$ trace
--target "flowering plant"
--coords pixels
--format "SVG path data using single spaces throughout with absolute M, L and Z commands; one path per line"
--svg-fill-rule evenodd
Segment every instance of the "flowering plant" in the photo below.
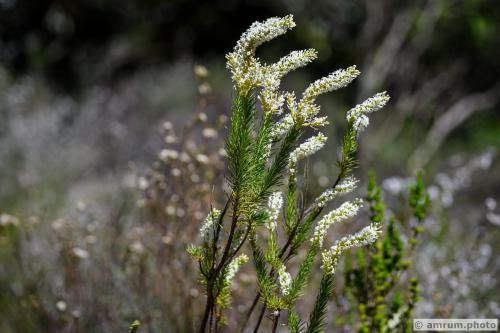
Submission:
M 242 252 L 249 246 L 255 269 L 258 291 L 241 330 L 246 328 L 260 300 L 261 309 L 255 320 L 254 332 L 258 330 L 267 311 L 275 333 L 282 318 L 282 312 L 287 314 L 287 325 L 291 332 L 319 332 L 324 327 L 327 300 L 333 289 L 333 276 L 342 253 L 349 248 L 366 245 L 374 242 L 380 234 L 380 223 L 374 222 L 355 234 L 341 238 L 329 249 L 323 248 L 327 232 L 331 226 L 354 216 L 362 206 L 362 199 L 349 201 L 321 216 L 323 211 L 333 199 L 354 189 L 357 182 L 351 174 L 356 164 L 357 137 L 368 124 L 368 114 L 381 109 L 390 99 L 385 92 L 379 93 L 348 111 L 346 132 L 343 137 L 340 157 L 338 163 L 339 173 L 335 182 L 308 207 L 301 199 L 302 186 L 300 180 L 303 161 L 323 147 L 328 137 L 318 130 L 328 124 L 327 116 L 319 116 L 320 107 L 315 101 L 319 95 L 345 87 L 361 73 L 354 66 L 338 70 L 310 84 L 298 99 L 294 93 L 280 91 L 280 83 L 284 75 L 313 61 L 318 53 L 312 49 L 292 52 L 273 64 L 263 64 L 255 56 L 256 47 L 284 33 L 296 26 L 290 15 L 282 18 L 271 18 L 263 22 L 255 22 L 241 37 L 233 51 L 227 55 L 227 65 L 231 72 L 235 90 L 230 127 L 226 142 L 228 164 L 227 177 L 229 189 L 225 206 L 220 209 L 212 208 L 200 229 L 201 244 L 189 246 L 188 252 L 199 262 L 200 279 L 208 296 L 199 332 L 218 331 L 225 320 L 224 313 L 231 303 L 231 282 L 239 269 L 249 258 Z M 296 309 L 297 302 L 307 286 L 314 260 L 321 253 L 323 275 L 314 307 L 306 324 L 300 319 Z M 306 253 L 294 275 L 290 273 L 289 261 L 303 249 Z M 302 136 L 311 131 L 317 132 L 301 143 Z

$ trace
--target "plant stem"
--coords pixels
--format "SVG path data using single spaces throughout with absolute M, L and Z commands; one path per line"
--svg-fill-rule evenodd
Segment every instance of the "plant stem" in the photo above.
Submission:
M 298 227 L 301 221 L 298 221 L 295 226 L 287 240 L 287 241 L 281 250 L 279 255 L 279 259 L 282 259 L 293 240 L 298 229 Z M 243 332 L 247 325 L 251 316 L 252 315 L 261 296 L 260 292 L 258 292 L 253 301 L 252 305 L 247 313 L 246 320 L 242 328 L 241 332 Z M 341 171 L 330 189 L 335 189 L 345 175 Z M 264 306 L 259 315 L 259 320 L 254 330 L 254 333 L 257 333 L 260 323 L 265 312 L 265 306 Z M 291 257 L 292 253 L 290 251 L 284 260 L 288 260 Z M 313 209 L 309 208 L 303 216 L 307 216 Z M 274 273 L 274 270 L 271 270 L 269 274 L 271 277 Z M 317 214 L 319 215 L 323 208 L 320 208 Z
M 273 326 L 272 333 L 276 333 L 279 321 L 280 313 L 280 311 L 278 311 L 278 312 L 275 316 L 273 320 Z
M 266 304 L 263 304 L 262 309 L 260 313 L 255 327 L 253 333 L 258 333 L 259 328 L 261 324 L 263 317 L 265 313 L 266 308 Z
M 205 308 L 204 313 L 203 319 L 200 328 L 200 333 L 205 333 L 207 324 L 208 324 L 209 319 L 210 315 L 213 305 L 213 296 L 212 294 L 213 290 L 213 286 L 212 286 L 210 281 L 209 280 L 209 285 L 207 285 L 207 300 Z

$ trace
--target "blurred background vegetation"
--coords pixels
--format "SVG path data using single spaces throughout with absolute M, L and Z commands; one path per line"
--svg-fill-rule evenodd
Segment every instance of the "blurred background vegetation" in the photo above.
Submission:
M 422 282 L 422 299 L 414 313 L 424 316 L 500 317 L 499 277 L 500 206 L 500 161 L 496 152 L 500 147 L 500 2 L 494 0 L 362 1 L 330 0 L 222 1 L 116 0 L 59 1 L 0 0 L 0 273 L 0 332 L 120 332 L 136 317 L 145 323 L 144 332 L 192 331 L 201 297 L 190 262 L 184 253 L 186 245 L 196 241 L 198 224 L 213 203 L 221 202 L 211 188 L 223 182 L 224 159 L 221 149 L 231 101 L 231 84 L 224 57 L 252 21 L 293 13 L 298 26 L 290 33 L 259 49 L 261 59 L 273 61 L 293 49 L 316 47 L 320 61 L 287 77 L 285 88 L 301 91 L 307 83 L 340 67 L 356 64 L 363 74 L 353 85 L 319 100 L 333 122 L 328 134 L 333 140 L 311 164 L 311 190 L 315 195 L 336 176 L 335 161 L 345 113 L 349 107 L 378 91 L 387 90 L 392 98 L 388 108 L 375 115 L 361 142 L 359 176 L 364 182 L 369 168 L 376 170 L 389 203 L 405 196 L 409 177 L 422 167 L 434 208 L 426 222 L 421 244 L 412 261 Z M 252 284 L 243 274 L 240 284 Z M 343 313 L 338 303 L 331 313 Z M 244 314 L 246 304 L 242 301 L 238 308 Z

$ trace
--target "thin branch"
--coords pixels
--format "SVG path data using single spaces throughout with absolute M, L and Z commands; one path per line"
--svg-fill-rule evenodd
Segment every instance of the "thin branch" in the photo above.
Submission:
M 273 320 L 273 324 L 272 333 L 276 333 L 279 321 L 280 313 L 280 312 L 279 310 L 275 316 L 274 316 Z
M 492 107 L 497 103 L 499 98 L 498 93 L 500 89 L 500 83 L 497 83 L 494 87 L 487 91 L 468 95 L 460 99 L 447 110 L 435 121 L 423 143 L 417 149 L 409 160 L 409 166 L 416 169 L 422 168 L 427 163 L 449 134 L 463 123 L 475 113 Z

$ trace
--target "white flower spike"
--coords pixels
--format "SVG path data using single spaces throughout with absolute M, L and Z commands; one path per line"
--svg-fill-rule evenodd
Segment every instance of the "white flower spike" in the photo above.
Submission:
M 258 86 L 265 86 L 265 82 L 270 82 L 270 77 L 265 73 L 269 71 L 254 57 L 256 48 L 265 42 L 269 41 L 278 36 L 283 34 L 287 31 L 295 26 L 292 14 L 282 18 L 274 17 L 262 22 L 254 22 L 251 26 L 240 38 L 233 52 L 229 53 L 226 57 L 228 67 L 232 73 L 233 80 L 239 93 L 247 94 L 252 89 Z
M 226 276 L 226 283 L 230 283 L 238 271 L 241 265 L 247 262 L 248 260 L 248 256 L 244 254 L 239 255 L 239 256 L 232 260 L 228 267 L 227 273 Z
M 277 225 L 277 221 L 283 202 L 282 192 L 273 192 L 268 199 L 269 217 L 267 226 L 268 230 L 272 231 L 276 230 Z
M 352 176 L 350 176 L 341 183 L 336 186 L 335 189 L 329 189 L 323 192 L 315 201 L 315 207 L 323 208 L 327 203 L 335 198 L 339 195 L 351 192 L 356 188 L 358 181 Z
M 305 66 L 317 58 L 317 51 L 314 49 L 309 49 L 305 50 L 301 50 L 293 51 L 286 56 L 281 58 L 277 63 L 271 65 L 269 69 L 278 79 L 278 83 L 281 78 L 292 71 Z
M 317 80 L 308 86 L 308 88 L 304 91 L 302 101 L 305 102 L 312 102 L 318 95 L 337 90 L 346 86 L 354 80 L 360 73 L 356 68 L 356 66 L 352 66 L 345 69 L 341 69 L 334 72 L 327 76 Z
M 294 173 L 294 169 L 298 161 L 315 153 L 321 149 L 324 145 L 327 139 L 327 137 L 321 132 L 316 135 L 308 139 L 293 151 L 291 153 L 289 159 L 289 168 L 291 173 Z
M 369 119 L 367 116 L 367 114 L 375 112 L 381 109 L 386 105 L 390 98 L 386 92 L 381 92 L 366 100 L 360 104 L 356 105 L 355 107 L 348 111 L 347 116 L 348 121 L 353 123 L 354 128 L 359 132 L 366 128 L 369 123 Z
M 221 212 L 217 209 L 213 209 L 207 216 L 204 221 L 200 229 L 200 233 L 202 238 L 204 241 L 208 241 L 212 236 L 213 229 L 215 222 L 219 219 Z
M 285 296 L 289 294 L 291 286 L 292 280 L 290 273 L 287 272 L 286 269 L 285 265 L 281 265 L 279 269 L 278 270 L 278 280 L 280 288 L 281 293 Z
M 320 220 L 315 228 L 313 236 L 311 240 L 312 243 L 317 245 L 322 248 L 325 236 L 330 226 L 336 223 L 347 219 L 356 215 L 362 204 L 362 200 L 358 198 L 351 202 L 349 201 L 344 203 L 336 209 L 328 213 Z
M 335 244 L 328 250 L 323 252 L 323 265 L 322 267 L 325 272 L 329 274 L 334 274 L 340 258 L 343 252 L 350 248 L 363 246 L 374 243 L 378 238 L 381 232 L 381 230 L 375 225 L 371 225 L 364 228 L 360 231 L 353 235 L 346 236 L 335 242 Z

